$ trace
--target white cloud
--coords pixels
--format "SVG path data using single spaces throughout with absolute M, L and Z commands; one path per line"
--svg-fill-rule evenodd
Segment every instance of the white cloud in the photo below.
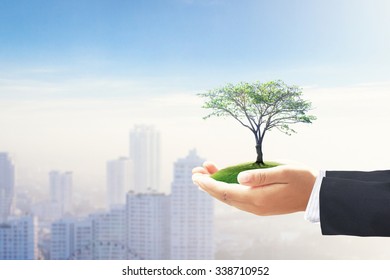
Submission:
M 56 80 L 55 78 L 49 79 L 38 78 L 36 79 L 28 79 L 19 78 L 15 79 L 0 79 L 0 99 L 32 99 L 32 100 L 45 98 L 46 99 L 56 99 L 75 98 L 73 99 L 90 98 L 94 99 L 101 98 L 105 99 L 116 98 L 127 98 L 138 99 L 146 96 L 170 94 L 183 91 L 179 80 L 177 84 L 171 84 L 171 82 L 161 78 L 142 78 L 135 80 L 128 79 L 92 78 L 64 79 Z

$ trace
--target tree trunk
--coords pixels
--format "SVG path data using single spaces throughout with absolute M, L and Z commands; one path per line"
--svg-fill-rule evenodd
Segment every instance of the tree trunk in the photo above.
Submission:
M 263 157 L 262 147 L 261 143 L 258 143 L 256 146 L 257 157 L 256 162 L 257 164 L 262 165 L 264 164 Z

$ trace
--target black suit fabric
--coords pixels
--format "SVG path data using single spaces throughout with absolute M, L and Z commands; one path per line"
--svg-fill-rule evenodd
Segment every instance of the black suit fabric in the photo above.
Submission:
M 326 175 L 323 179 L 320 192 L 320 212 L 321 230 L 324 235 L 343 235 L 366 236 L 390 236 L 390 170 L 366 172 L 360 171 L 327 171 Z

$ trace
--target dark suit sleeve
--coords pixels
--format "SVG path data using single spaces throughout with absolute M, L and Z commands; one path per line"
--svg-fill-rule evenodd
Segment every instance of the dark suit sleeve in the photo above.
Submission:
M 377 171 L 326 171 L 326 177 L 337 178 L 347 179 L 351 179 L 360 181 L 379 182 L 390 182 L 390 170 L 381 170 Z
M 390 236 L 390 171 L 384 171 L 363 172 L 347 171 L 327 171 L 326 175 L 323 179 L 320 192 L 320 217 L 322 233 L 325 235 L 344 235 L 367 236 Z

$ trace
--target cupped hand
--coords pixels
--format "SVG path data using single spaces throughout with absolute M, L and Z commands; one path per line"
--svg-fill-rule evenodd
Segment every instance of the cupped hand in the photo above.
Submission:
M 212 179 L 209 175 L 218 171 L 218 168 L 213 164 L 209 162 L 205 162 L 202 167 L 197 167 L 193 169 L 193 180 L 195 184 L 215 198 L 221 201 L 244 211 L 263 216 L 270 215 L 286 214 L 305 210 L 318 172 L 307 167 L 292 165 L 283 165 L 266 169 L 258 169 L 241 172 L 238 176 L 238 180 L 239 184 L 229 184 Z

